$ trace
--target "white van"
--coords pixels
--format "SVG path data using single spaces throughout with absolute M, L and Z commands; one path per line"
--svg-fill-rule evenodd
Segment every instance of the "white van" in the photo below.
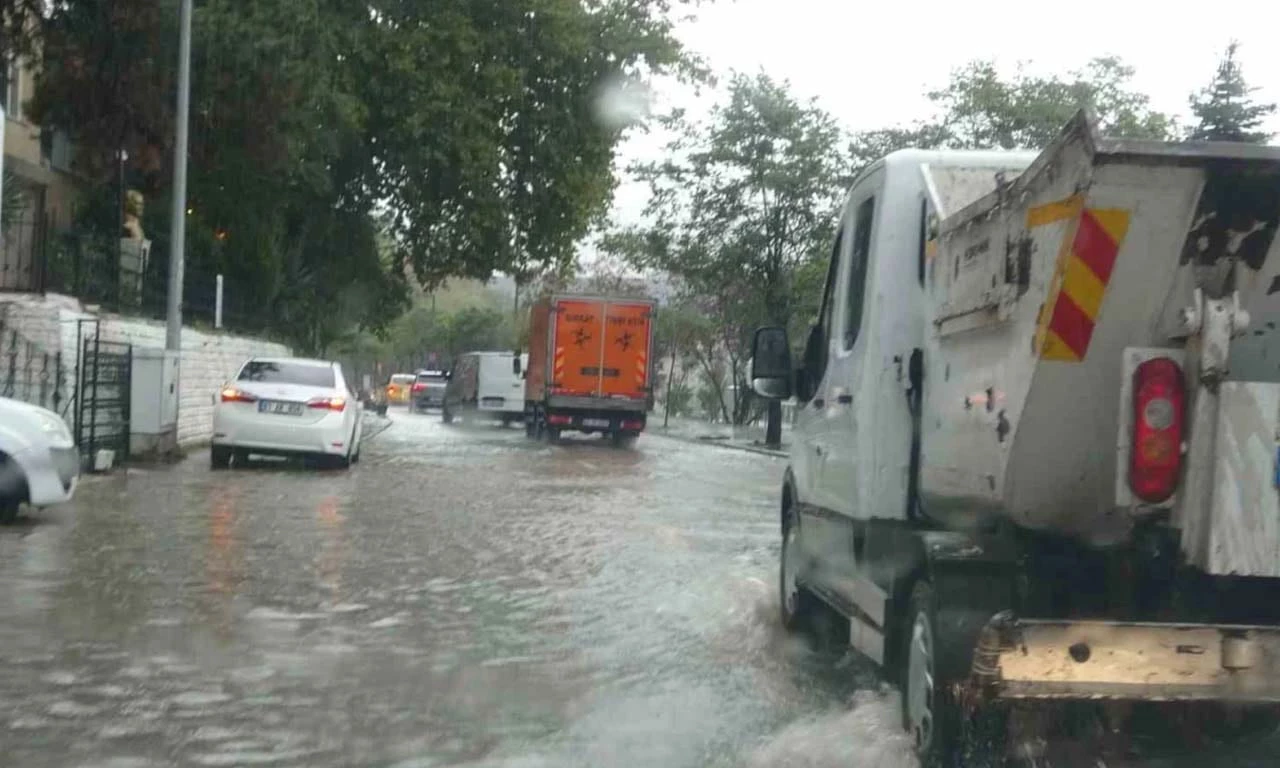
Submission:
M 527 354 L 517 355 L 511 352 L 472 352 L 458 356 L 451 372 L 442 407 L 442 420 L 450 424 L 456 415 L 464 417 L 473 412 L 495 420 L 500 420 L 504 426 L 523 420 L 525 407 L 523 370 L 527 362 Z

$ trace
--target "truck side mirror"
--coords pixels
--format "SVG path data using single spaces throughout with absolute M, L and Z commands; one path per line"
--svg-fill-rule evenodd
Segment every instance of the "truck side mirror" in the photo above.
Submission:
M 512 369 L 513 375 L 520 376 L 522 375 L 521 359 L 518 350 L 512 360 Z
M 792 367 L 788 335 L 784 327 L 765 327 L 757 330 L 754 336 L 752 346 L 751 376 L 752 388 L 759 396 L 769 399 L 788 399 L 792 392 Z

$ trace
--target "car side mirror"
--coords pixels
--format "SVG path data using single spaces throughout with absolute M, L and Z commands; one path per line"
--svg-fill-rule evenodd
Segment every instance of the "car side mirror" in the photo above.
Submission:
M 754 336 L 752 346 L 751 376 L 752 388 L 758 396 L 769 399 L 788 399 L 792 393 L 792 378 L 793 374 L 788 336 L 784 327 L 765 327 L 757 330 Z

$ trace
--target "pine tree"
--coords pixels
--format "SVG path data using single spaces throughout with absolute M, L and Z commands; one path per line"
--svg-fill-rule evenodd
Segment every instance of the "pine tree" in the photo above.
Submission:
M 1276 112 L 1276 105 L 1257 103 L 1249 96 L 1256 88 L 1248 87 L 1236 57 L 1238 42 L 1232 40 L 1211 84 L 1190 99 L 1191 110 L 1200 122 L 1187 138 L 1194 141 L 1231 141 L 1263 144 L 1268 142 L 1274 134 L 1259 129 L 1265 120 Z

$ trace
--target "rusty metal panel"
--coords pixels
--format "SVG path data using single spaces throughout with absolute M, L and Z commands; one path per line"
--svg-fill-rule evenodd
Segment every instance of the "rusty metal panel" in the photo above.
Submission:
M 987 626 L 975 658 L 975 683 L 1002 698 L 1056 699 L 1187 700 L 1280 701 L 1280 627 L 1080 621 L 1014 620 L 999 616 Z

